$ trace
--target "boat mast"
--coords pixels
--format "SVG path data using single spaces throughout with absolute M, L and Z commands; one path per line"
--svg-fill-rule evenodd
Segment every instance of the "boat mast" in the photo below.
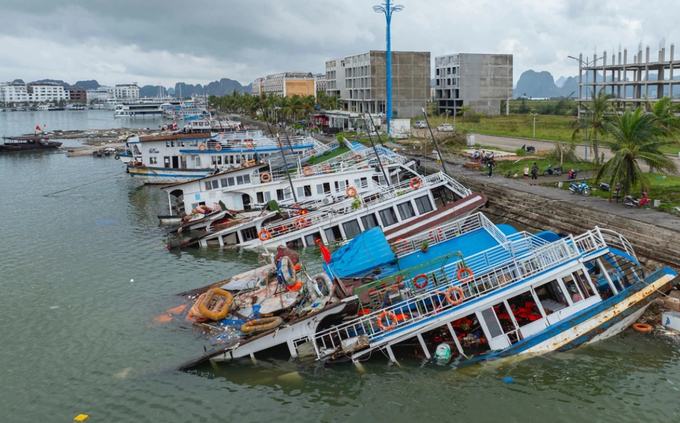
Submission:
M 440 159 L 442 166 L 442 168 L 445 174 L 448 174 L 444 159 L 437 142 L 433 134 L 429 121 L 425 108 L 421 108 L 424 115 L 430 133 L 434 144 Z
M 369 131 L 367 131 L 371 145 L 375 154 L 376 154 L 376 158 L 378 162 L 378 166 L 379 166 L 382 172 L 388 186 L 392 185 L 391 184 L 390 180 L 383 166 L 378 152 L 372 138 L 370 129 Z M 367 123 L 364 117 L 364 123 Z M 370 118 L 370 113 L 369 116 Z

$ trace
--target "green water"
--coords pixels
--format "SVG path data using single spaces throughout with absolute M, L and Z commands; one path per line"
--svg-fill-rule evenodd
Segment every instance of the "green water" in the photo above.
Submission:
M 378 352 L 363 364 L 363 372 L 351 365 L 325 367 L 314 363 L 298 364 L 275 358 L 260 359 L 256 366 L 248 360 L 186 372 L 174 370 L 180 363 L 201 355 L 204 341 L 180 323 L 158 324 L 152 320 L 162 311 L 182 303 L 174 294 L 222 279 L 258 264 L 255 253 L 213 250 L 170 253 L 164 248 L 167 240 L 154 215 L 165 212 L 166 199 L 156 187 L 141 187 L 124 173 L 121 163 L 110 158 L 68 158 L 62 153 L 0 155 L 0 215 L 4 217 L 0 231 L 0 422 L 68 422 L 81 413 L 90 415 L 90 422 L 177 422 L 216 421 L 265 422 L 269 421 L 334 422 L 506 421 L 513 422 L 631 421 L 670 422 L 679 420 L 680 339 L 643 335 L 629 331 L 596 345 L 522 361 L 503 361 L 460 369 L 427 365 L 416 359 L 403 359 L 401 367 L 392 365 Z M 303 258 L 313 259 L 317 253 L 305 252 Z M 514 384 L 503 383 L 504 377 L 514 377 Z

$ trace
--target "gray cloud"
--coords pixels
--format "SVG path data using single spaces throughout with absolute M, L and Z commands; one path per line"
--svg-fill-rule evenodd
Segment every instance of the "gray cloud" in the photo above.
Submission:
M 326 60 L 384 47 L 384 17 L 373 12 L 371 6 L 380 1 L 352 0 L 249 0 L 235 1 L 203 0 L 199 2 L 171 0 L 77 0 L 65 1 L 43 0 L 0 0 L 4 25 L 0 26 L 0 80 L 51 78 L 69 80 L 95 78 L 106 84 L 137 81 L 141 84 L 171 84 L 180 80 L 192 83 L 205 83 L 225 76 L 247 84 L 256 77 L 285 70 L 323 72 Z M 619 43 L 633 51 L 641 41 L 656 50 L 659 40 L 680 41 L 680 33 L 674 19 L 679 9 L 676 1 L 656 0 L 653 6 L 643 8 L 634 0 L 580 0 L 562 1 L 520 0 L 512 2 L 499 0 L 400 0 L 406 10 L 393 16 L 393 42 L 394 50 L 431 51 L 433 56 L 458 52 L 514 53 L 515 57 L 515 80 L 525 69 L 548 70 L 555 76 L 576 74 L 576 64 L 565 56 L 607 49 L 610 56 Z

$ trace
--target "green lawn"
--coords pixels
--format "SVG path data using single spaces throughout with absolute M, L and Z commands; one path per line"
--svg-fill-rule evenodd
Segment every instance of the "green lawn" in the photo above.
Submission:
M 523 170 L 525 165 L 528 164 L 530 168 L 531 168 L 535 162 L 539 168 L 539 181 L 540 183 L 544 171 L 551 165 L 555 168 L 560 164 L 556 162 L 552 162 L 545 158 L 538 159 L 529 157 L 530 158 L 522 158 L 518 160 L 502 160 L 497 162 L 497 166 L 494 170 L 495 173 L 505 175 L 509 171 L 513 176 L 516 172 L 520 178 L 523 177 Z M 581 171 L 597 169 L 596 165 L 590 162 L 563 162 L 563 174 L 566 174 L 571 168 L 578 169 L 581 173 Z
M 307 162 L 312 165 L 326 161 L 332 158 L 341 155 L 351 150 L 347 147 L 343 145 L 336 149 L 331 151 L 328 155 L 323 155 L 320 157 L 311 157 Z

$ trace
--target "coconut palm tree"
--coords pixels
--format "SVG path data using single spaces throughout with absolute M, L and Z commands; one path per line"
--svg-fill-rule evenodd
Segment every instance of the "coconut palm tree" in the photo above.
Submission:
M 599 163 L 599 144 L 598 135 L 605 135 L 604 125 L 610 119 L 613 108 L 609 100 L 615 97 L 611 94 L 606 94 L 605 90 L 601 89 L 597 94 L 593 93 L 592 101 L 585 108 L 587 112 L 582 125 L 577 126 L 572 136 L 572 140 L 576 139 L 578 133 L 585 128 L 587 137 L 591 140 L 595 158 L 595 163 Z
M 638 107 L 635 111 L 627 111 L 619 115 L 614 115 L 603 122 L 603 130 L 611 140 L 601 140 L 602 145 L 610 148 L 614 156 L 602 166 L 597 175 L 597 183 L 603 178 L 607 178 L 612 186 L 619 184 L 624 195 L 630 194 L 632 187 L 639 185 L 642 191 L 648 191 L 650 187 L 649 180 L 640 167 L 641 162 L 646 164 L 662 173 L 670 173 L 678 171 L 675 164 L 658 149 L 665 145 L 672 144 L 676 141 L 669 140 L 663 137 L 666 130 L 660 120 L 653 114 L 645 114 L 642 108 Z
M 671 97 L 666 96 L 658 100 L 652 104 L 650 100 L 645 95 L 647 109 L 656 117 L 660 125 L 671 135 L 680 128 L 680 118 L 675 114 L 680 112 L 680 105 L 671 103 Z

